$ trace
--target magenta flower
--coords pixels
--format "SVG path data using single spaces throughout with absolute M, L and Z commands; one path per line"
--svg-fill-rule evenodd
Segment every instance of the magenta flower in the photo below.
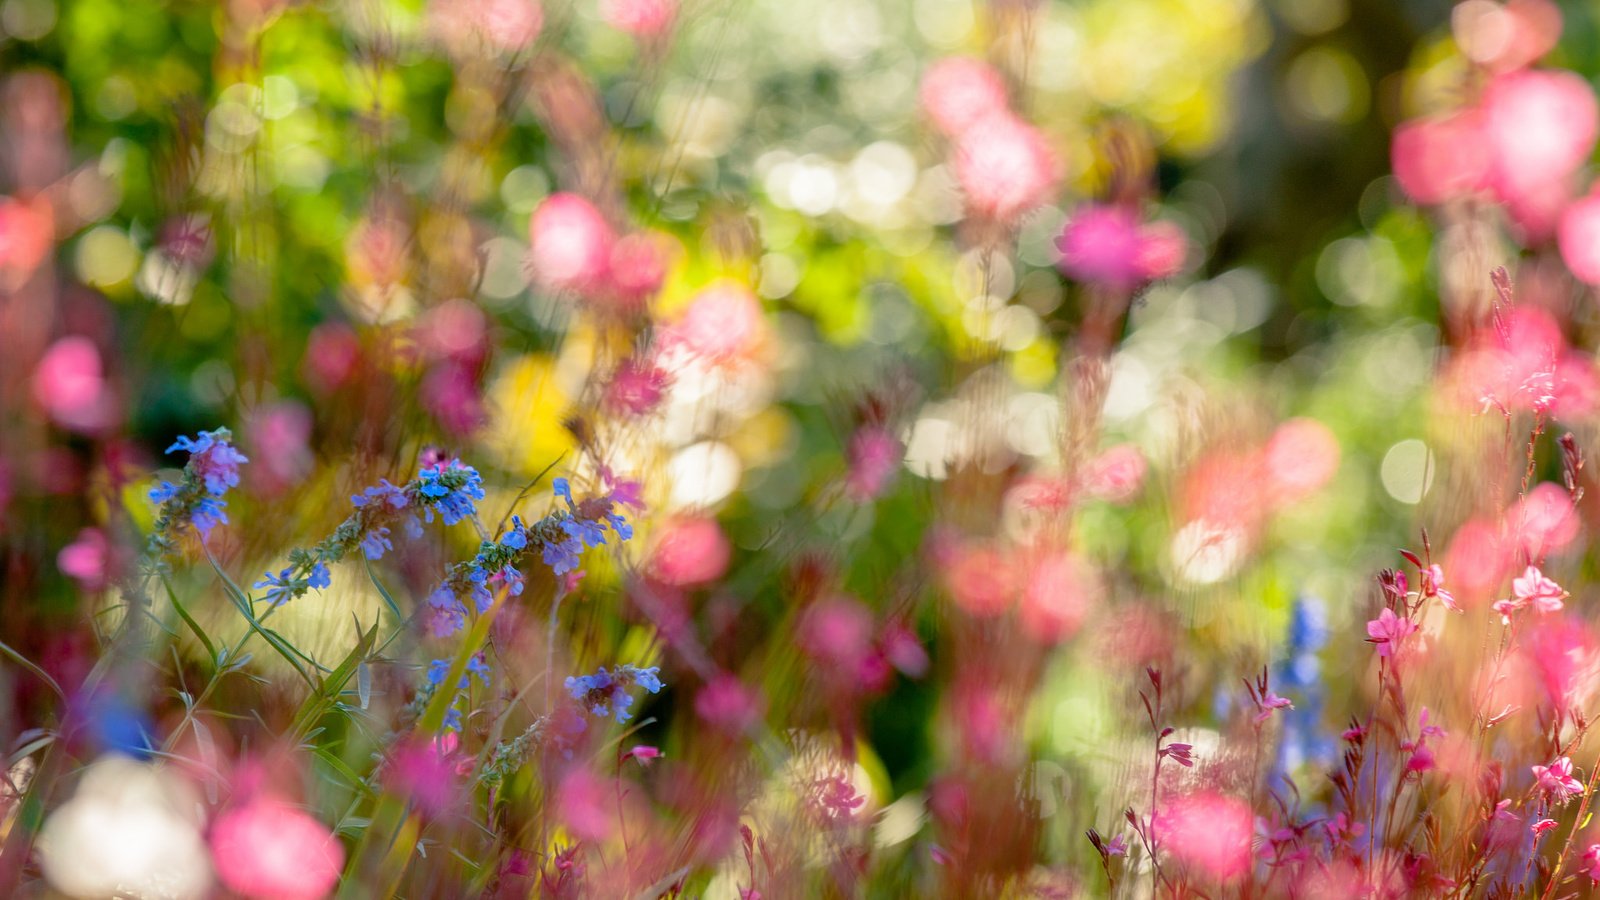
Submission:
M 1367 631 L 1369 635 L 1369 642 L 1376 644 L 1381 657 L 1393 657 L 1399 643 L 1417 630 L 1417 625 L 1408 619 L 1396 616 L 1392 609 L 1384 608 L 1377 619 L 1371 620 L 1367 623 Z
M 1120 292 L 1130 291 L 1143 283 L 1175 274 L 1182 266 L 1187 250 L 1186 239 L 1178 228 L 1166 223 L 1142 224 L 1137 211 L 1126 206 L 1092 204 L 1079 209 L 1055 242 L 1061 254 L 1060 268 L 1069 277 Z
M 1557 826 L 1557 821 L 1553 819 L 1545 818 L 1538 820 L 1532 824 L 1531 829 L 1534 834 L 1536 839 Z
M 1452 593 L 1444 588 L 1444 574 L 1441 567 L 1437 564 L 1433 564 L 1422 570 L 1420 580 L 1420 589 L 1423 597 L 1439 599 L 1448 609 L 1458 612 L 1463 611 Z
M 1567 592 L 1551 579 L 1545 576 L 1538 567 L 1529 565 L 1521 576 L 1513 580 L 1513 591 L 1518 607 L 1531 606 L 1543 614 L 1562 610 Z
M 1582 857 L 1578 873 L 1589 876 L 1593 884 L 1600 884 L 1600 844 L 1592 844 L 1587 847 Z
M 1548 766 L 1534 765 L 1531 769 L 1537 781 L 1536 788 L 1554 803 L 1561 804 L 1582 793 L 1585 786 L 1574 777 L 1572 763 L 1568 757 L 1560 757 Z
M 1289 699 L 1275 694 L 1269 690 L 1261 696 L 1258 703 L 1259 709 L 1254 719 L 1256 724 L 1261 724 L 1271 717 L 1272 713 L 1279 709 L 1293 709 L 1293 704 Z

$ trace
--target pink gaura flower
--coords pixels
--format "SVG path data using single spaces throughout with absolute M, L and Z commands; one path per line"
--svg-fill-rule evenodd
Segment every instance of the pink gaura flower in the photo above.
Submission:
M 950 57 L 934 63 L 924 73 L 919 92 L 920 102 L 935 126 L 948 137 L 956 137 L 983 118 L 1009 106 L 1006 87 L 1000 74 L 987 63 L 967 57 Z
M 1558 823 L 1555 819 L 1544 818 L 1538 820 L 1531 825 L 1531 829 L 1536 839 L 1541 836 L 1546 832 L 1557 827 Z
M 581 768 L 574 768 L 561 779 L 554 796 L 556 810 L 570 832 L 581 840 L 603 841 L 611 832 L 613 823 L 610 810 L 611 793 L 606 784 Z
M 1585 850 L 1581 859 L 1578 871 L 1591 879 L 1593 885 L 1600 885 L 1600 844 L 1590 844 Z
M 620 363 L 604 389 L 603 402 L 609 411 L 631 417 L 641 417 L 649 414 L 658 408 L 672 382 L 671 376 L 662 368 L 649 359 L 629 358 Z
M 293 898 L 319 898 L 327 895 L 337 881 L 344 861 L 344 848 L 327 827 L 308 814 L 279 799 L 264 795 L 220 815 L 211 828 L 212 860 L 221 882 L 232 891 L 252 897 Z
M 1017 591 L 1017 575 L 1011 562 L 1000 548 L 984 543 L 975 543 L 955 548 L 943 572 L 944 580 L 951 596 L 957 605 L 973 616 L 992 617 L 1000 615 L 1009 609 L 1015 599 Z
M 1567 267 L 1579 280 L 1591 285 L 1600 285 L 1600 194 L 1592 193 L 1569 205 L 1562 214 L 1557 230 L 1558 244 L 1561 256 Z
M 1437 564 L 1433 564 L 1420 571 L 1420 592 L 1423 597 L 1438 599 L 1447 609 L 1457 612 L 1463 611 L 1453 594 L 1444 588 L 1445 581 L 1442 567 Z
M 1562 29 L 1562 16 L 1559 8 L 1549 0 L 1510 0 L 1503 4 L 1463 4 L 1455 9 L 1451 18 L 1453 35 L 1464 56 L 1492 72 L 1500 73 L 1521 69 L 1537 61 L 1554 47 Z
M 1257 713 L 1254 718 L 1254 722 L 1259 725 L 1268 720 L 1274 711 L 1281 709 L 1294 709 L 1291 701 L 1268 690 L 1259 700 Z
M 1551 802 L 1560 805 L 1584 792 L 1584 784 L 1573 776 L 1573 767 L 1569 757 L 1559 757 L 1548 766 L 1538 765 L 1532 766 L 1531 770 L 1536 780 L 1536 787 L 1543 796 Z
M 760 302 L 747 286 L 730 280 L 719 280 L 702 289 L 679 315 L 664 327 L 663 341 L 715 366 L 733 367 L 756 356 L 770 339 L 769 330 Z
M 848 450 L 849 472 L 846 479 L 846 493 L 855 502 L 865 502 L 880 495 L 898 468 L 904 456 L 904 444 L 883 426 L 868 425 L 862 427 L 852 436 Z
M 57 424 L 75 431 L 89 433 L 97 432 L 111 425 L 116 413 L 113 394 L 106 382 L 101 354 L 93 341 L 83 336 L 66 336 L 53 343 L 40 360 L 34 372 L 33 394 L 39 404 Z
M 1058 181 L 1060 164 L 1046 137 L 1031 125 L 1009 113 L 997 112 L 981 119 L 965 130 L 957 141 L 954 156 L 955 175 L 966 197 L 970 214 L 997 222 L 1008 223 L 1045 202 Z
M 1296 418 L 1283 423 L 1272 434 L 1262 451 L 1262 464 L 1271 485 L 1272 499 L 1278 505 L 1296 502 L 1310 496 L 1329 482 L 1338 471 L 1341 455 L 1338 439 L 1326 425 L 1311 418 Z
M 1552 482 L 1540 482 L 1507 513 L 1508 527 L 1518 540 L 1520 546 L 1530 558 L 1537 560 L 1565 547 L 1577 537 L 1581 523 L 1568 492 Z
M 1252 863 L 1251 846 L 1254 828 L 1250 806 L 1240 799 L 1211 791 L 1204 791 L 1171 799 L 1155 814 L 1152 829 L 1161 847 L 1174 857 L 1218 880 L 1232 880 L 1248 873 Z
M 1376 619 L 1367 621 L 1368 641 L 1377 645 L 1378 652 L 1381 657 L 1393 657 L 1402 641 L 1417 630 L 1418 626 L 1408 619 L 1396 616 L 1392 609 L 1385 607 Z
M 1562 610 L 1567 592 L 1535 566 L 1528 566 L 1522 575 L 1513 581 L 1513 591 L 1518 607 L 1531 606 L 1542 614 Z
M 1099 599 L 1101 588 L 1093 569 L 1083 560 L 1074 554 L 1062 551 L 1048 554 L 1035 561 L 1029 568 L 1025 576 L 1020 609 L 1021 622 L 1027 633 L 1042 644 L 1055 644 L 1070 637 L 1077 632 L 1089 611 Z
M 727 571 L 732 552 L 731 545 L 714 518 L 689 517 L 669 521 L 662 526 L 656 537 L 649 561 L 649 570 L 658 579 L 667 584 L 682 587 L 692 587 L 716 581 Z
M 696 694 L 694 705 L 696 714 L 709 725 L 728 735 L 734 736 L 742 734 L 764 715 L 764 702 L 759 691 L 746 685 L 738 678 L 729 674 L 721 674 L 715 677 Z
M 621 755 L 621 761 L 633 760 L 638 762 L 641 766 L 646 766 L 663 756 L 662 752 L 654 746 L 642 745 L 636 745 Z
M 600 7 L 601 17 L 611 26 L 625 32 L 642 41 L 657 39 L 670 31 L 680 10 L 678 0 L 601 0 Z
M 1483 140 L 1484 118 L 1478 110 L 1466 110 L 1446 116 L 1411 120 L 1396 127 L 1391 144 L 1391 166 L 1402 190 L 1418 204 L 1435 205 L 1479 192 L 1487 186 L 1491 158 Z
M 555 193 L 543 200 L 530 219 L 531 264 L 536 281 L 547 289 L 573 291 L 581 295 L 594 295 L 608 284 L 610 260 L 616 236 L 611 226 L 596 206 L 584 197 L 571 193 Z
M 1061 270 L 1071 278 L 1121 292 L 1127 292 L 1146 282 L 1174 275 L 1181 267 L 1187 252 L 1187 242 L 1181 230 L 1170 224 L 1143 225 L 1137 210 L 1122 204 L 1088 204 L 1077 211 L 1057 239 Z
M 1138 448 L 1130 444 L 1121 444 L 1109 448 L 1087 464 L 1081 476 L 1081 481 L 1085 489 L 1090 495 L 1115 503 L 1126 503 L 1136 495 L 1146 474 L 1147 466 L 1145 458 Z
M 1491 155 L 1490 184 L 1501 202 L 1512 204 L 1537 199 L 1541 193 L 1565 182 L 1588 158 L 1596 141 L 1597 115 L 1595 93 L 1586 80 L 1571 71 L 1525 70 L 1498 76 L 1485 89 L 1481 102 L 1485 118 L 1484 136 Z
M 57 565 L 61 572 L 75 580 L 84 591 L 96 591 L 104 589 L 108 583 L 111 558 L 111 548 L 103 532 L 96 528 L 87 528 L 80 531 L 75 541 L 62 548 L 57 557 Z

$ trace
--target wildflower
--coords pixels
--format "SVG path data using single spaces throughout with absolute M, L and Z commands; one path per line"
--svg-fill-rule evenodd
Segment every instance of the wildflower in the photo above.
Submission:
M 661 37 L 671 29 L 678 12 L 678 0 L 601 0 L 600 9 L 602 18 L 611 26 L 627 33 L 639 40 L 645 41 Z
M 580 556 L 583 549 L 582 543 L 570 537 L 562 541 L 547 541 L 542 550 L 542 559 L 557 576 L 564 575 L 576 568 L 580 562 Z
M 474 501 L 485 499 L 481 477 L 475 469 L 455 459 L 425 467 L 418 473 L 419 491 L 426 520 L 432 523 L 434 510 L 438 511 L 447 526 L 474 516 L 476 510 Z
M 1420 591 L 1423 597 L 1439 599 L 1447 609 L 1458 612 L 1463 611 L 1451 592 L 1444 588 L 1444 574 L 1442 568 L 1437 564 L 1433 564 L 1422 570 L 1420 577 Z
M 920 103 L 936 128 L 949 137 L 956 137 L 986 116 L 1009 106 L 1005 83 L 999 73 L 987 63 L 967 57 L 951 57 L 937 61 L 923 74 L 919 94 Z
M 1536 821 L 1531 825 L 1531 829 L 1536 839 L 1541 836 L 1546 832 L 1556 827 L 1558 823 L 1555 819 L 1543 818 Z
M 1569 757 L 1560 757 L 1548 766 L 1538 765 L 1532 766 L 1531 770 L 1536 779 L 1536 788 L 1550 801 L 1557 804 L 1563 804 L 1573 797 L 1582 794 L 1585 786 L 1573 776 L 1573 767 Z
M 715 581 L 727 571 L 732 555 L 731 545 L 715 519 L 695 517 L 674 520 L 663 524 L 656 535 L 654 547 L 649 557 L 648 568 L 657 579 L 667 584 L 682 587 L 698 586 Z
M 900 464 L 904 453 L 904 445 L 886 429 L 880 426 L 865 426 L 854 434 L 848 449 L 849 471 L 846 481 L 846 492 L 852 501 L 862 503 L 877 497 L 884 489 Z
M 1199 869 L 1214 879 L 1229 880 L 1244 875 L 1250 870 L 1253 819 L 1249 806 L 1238 798 L 1207 791 L 1176 798 L 1165 804 L 1155 815 L 1151 826 L 1155 841 L 1175 857 Z
M 295 596 L 294 590 L 296 581 L 293 576 L 293 567 L 283 569 L 276 577 L 270 572 L 264 574 L 262 579 L 253 584 L 253 588 L 267 588 L 264 600 L 274 606 L 280 605 Z
M 1513 580 L 1513 592 L 1519 605 L 1528 605 L 1543 613 L 1559 611 L 1564 607 L 1563 599 L 1568 595 L 1556 582 L 1543 575 L 1540 569 L 1534 566 L 1528 566 L 1521 577 Z
M 671 382 L 669 374 L 649 360 L 629 359 L 621 363 L 613 374 L 604 391 L 603 402 L 607 409 L 615 413 L 635 417 L 641 417 L 647 415 L 659 406 Z
M 1055 242 L 1061 255 L 1060 268 L 1068 277 L 1120 292 L 1127 292 L 1146 282 L 1171 275 L 1182 265 L 1186 247 L 1181 231 L 1176 233 L 1176 250 L 1164 246 L 1173 240 L 1172 226 L 1142 225 L 1137 210 L 1121 204 L 1090 204 L 1078 210 Z M 1162 252 L 1151 254 L 1152 244 Z
M 1258 704 L 1259 709 L 1254 718 L 1255 724 L 1263 724 L 1277 709 L 1293 709 L 1293 704 L 1289 699 L 1279 696 L 1269 690 L 1260 697 Z
M 229 889 L 249 896 L 310 897 L 325 896 L 335 885 L 344 861 L 344 847 L 323 823 L 288 803 L 268 796 L 250 801 L 219 816 L 211 830 L 212 857 L 219 878 Z
M 1579 873 L 1590 877 L 1592 884 L 1600 885 L 1600 843 L 1588 845 L 1580 861 Z
M 182 435 L 167 451 L 186 450 L 190 455 L 180 484 L 164 481 L 150 491 L 150 499 L 163 507 L 156 525 L 157 541 L 163 541 L 178 524 L 187 520 L 205 539 L 217 524 L 228 523 L 223 496 L 229 488 L 239 483 L 239 466 L 249 460 L 230 445 L 231 434 L 225 427 L 208 432 L 200 432 L 194 440 Z
M 112 549 L 103 531 L 96 528 L 85 528 L 80 531 L 76 539 L 57 554 L 57 567 L 64 574 L 74 579 L 83 590 L 90 591 L 102 590 L 108 584 L 111 565 Z
M 33 397 L 56 423 L 80 433 L 97 433 L 111 425 L 116 414 L 115 396 L 106 384 L 103 363 L 99 349 L 90 338 L 74 335 L 62 338 L 51 345 L 39 362 L 33 376 Z
M 614 716 L 619 725 L 625 723 L 632 717 L 629 711 L 634 699 L 627 692 L 628 687 L 636 685 L 652 693 L 658 693 L 663 687 L 658 675 L 659 667 L 639 668 L 623 664 L 610 673 L 602 666 L 594 675 L 568 677 L 564 684 L 567 691 L 592 714 L 598 717 Z
M 1179 742 L 1172 742 L 1159 749 L 1158 757 L 1168 758 L 1185 767 L 1190 768 L 1194 767 L 1193 744 Z
M 625 752 L 621 758 L 623 762 L 630 759 L 637 761 L 642 766 L 646 766 L 663 755 L 661 751 L 656 747 L 644 745 L 638 745 Z
M 1417 625 L 1409 620 L 1395 615 L 1394 611 L 1386 607 L 1380 613 L 1379 618 L 1367 622 L 1368 642 L 1376 644 L 1380 657 L 1390 657 L 1394 655 L 1400 642 L 1417 630 Z
M 1119 833 L 1104 843 L 1105 852 L 1107 856 L 1115 856 L 1117 857 L 1126 856 L 1129 846 L 1129 842 L 1125 833 Z
M 1060 163 L 1044 135 L 1031 125 L 1007 111 L 994 111 L 982 117 L 965 129 L 956 143 L 954 169 L 971 213 L 998 222 L 1008 222 L 1043 203 L 1056 184 Z
M 207 492 L 215 496 L 221 496 L 230 488 L 238 485 L 240 480 L 239 465 L 249 461 L 229 443 L 231 436 L 225 428 L 209 432 L 199 432 L 196 438 L 192 439 L 181 435 L 165 452 L 169 454 L 181 449 L 190 453 L 190 459 L 185 472 L 191 471 L 200 478 Z

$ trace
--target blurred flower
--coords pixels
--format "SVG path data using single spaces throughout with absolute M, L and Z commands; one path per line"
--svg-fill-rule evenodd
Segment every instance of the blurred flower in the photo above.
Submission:
M 1326 425 L 1310 418 L 1296 418 L 1283 423 L 1272 434 L 1263 450 L 1263 463 L 1271 483 L 1274 504 L 1282 505 L 1300 501 L 1326 485 L 1337 472 L 1341 454 L 1338 439 Z
M 603 718 L 614 715 L 619 724 L 626 723 L 632 716 L 630 710 L 634 699 L 627 691 L 630 686 L 638 685 L 653 694 L 659 692 L 663 686 L 658 675 L 659 667 L 639 668 L 629 665 L 619 665 L 610 673 L 602 666 L 594 675 L 570 676 L 565 680 L 565 688 L 571 696 L 593 715 Z
M 881 426 L 868 425 L 858 429 L 851 439 L 847 453 L 849 470 L 846 480 L 846 493 L 855 502 L 864 503 L 880 495 L 899 466 L 904 456 L 904 445 L 886 429 Z
M 1468 196 L 1487 187 L 1491 154 L 1484 140 L 1484 118 L 1478 110 L 1468 110 L 1446 116 L 1418 119 L 1403 123 L 1394 131 L 1391 147 L 1391 162 L 1395 176 L 1403 191 L 1417 203 L 1433 205 Z
M 748 686 L 735 676 L 723 673 L 716 676 L 695 695 L 694 708 L 697 715 L 709 725 L 729 735 L 741 735 L 764 715 L 764 703 L 758 690 Z
M 1180 269 L 1187 254 L 1184 234 L 1169 224 L 1142 225 L 1136 209 L 1120 204 L 1087 204 L 1075 212 L 1056 241 L 1060 255 L 1060 269 L 1069 277 L 1114 291 L 1127 292 L 1149 281 L 1171 276 Z
M 1589 157 L 1596 141 L 1597 111 L 1594 91 L 1582 77 L 1568 71 L 1524 70 L 1495 77 L 1484 91 L 1481 102 L 1485 118 L 1484 134 L 1491 152 L 1490 183 L 1498 198 L 1508 205 L 1532 240 L 1547 236 L 1563 203 L 1568 180 Z M 1555 206 L 1551 209 L 1546 198 L 1556 192 Z
M 584 197 L 571 193 L 557 193 L 549 196 L 540 204 L 530 220 L 531 263 L 536 280 L 548 290 L 571 291 L 587 296 L 603 289 L 607 282 L 611 254 L 616 237 L 611 227 L 599 210 Z
M 681 349 L 691 357 L 717 367 L 734 368 L 752 360 L 772 339 L 758 298 L 744 285 L 724 278 L 698 291 L 683 311 L 665 325 L 662 340 L 665 347 Z
M 1091 567 L 1076 555 L 1061 550 L 1042 556 L 1028 568 L 1025 579 L 1020 610 L 1021 621 L 1028 634 L 1040 643 L 1053 644 L 1071 637 L 1080 627 L 1100 590 Z
M 583 769 L 574 767 L 563 776 L 556 790 L 554 799 L 557 812 L 569 831 L 576 837 L 583 840 L 601 841 L 610 835 L 611 827 L 610 808 L 611 793 L 607 785 Z
M 982 61 L 965 57 L 950 57 L 934 63 L 923 75 L 919 91 L 921 104 L 935 126 L 948 137 L 957 137 L 984 117 L 1008 108 L 1009 100 L 1003 79 L 993 67 Z
M 1203 791 L 1171 799 L 1154 816 L 1150 828 L 1163 849 L 1214 879 L 1226 881 L 1245 875 L 1251 867 L 1251 842 L 1253 834 L 1253 818 L 1249 806 L 1240 799 L 1210 791 Z
M 542 8 L 536 0 L 432 0 L 429 9 L 429 18 L 437 37 L 455 54 L 469 54 L 479 46 L 507 53 L 525 50 L 530 47 L 542 28 L 544 19 Z
M 678 13 L 678 0 L 600 0 L 601 17 L 611 26 L 625 32 L 642 41 L 655 40 L 665 35 L 672 27 Z
M 64 547 L 57 555 L 57 565 L 61 572 L 75 580 L 83 591 L 102 591 L 109 582 L 109 573 L 111 549 L 104 532 L 96 528 L 87 528 L 80 531 L 74 542 Z
M 139 762 L 123 756 L 106 756 L 87 766 L 72 797 L 49 815 L 38 837 L 37 850 L 41 868 L 49 884 L 66 895 L 84 897 L 133 896 L 179 898 L 206 897 L 213 876 L 197 818 L 201 802 L 184 783 L 160 765 Z
M 716 581 L 727 571 L 731 557 L 731 546 L 715 519 L 702 517 L 672 519 L 660 525 L 649 560 L 648 568 L 653 577 L 669 585 L 688 587 L 703 585 Z
M 314 462 L 309 446 L 312 429 L 312 414 L 304 405 L 295 401 L 281 401 L 259 407 L 252 413 L 247 427 L 248 441 L 258 455 L 258 465 L 253 470 L 270 493 L 277 493 L 299 484 L 310 472 Z
M 1145 475 L 1147 467 L 1145 458 L 1138 448 L 1130 444 L 1121 444 L 1108 449 L 1089 462 L 1080 476 L 1084 487 L 1090 495 L 1115 503 L 1127 503 L 1137 494 Z
M 302 377 L 313 391 L 326 394 L 343 386 L 355 373 L 361 354 L 360 343 L 354 331 L 342 323 L 324 323 L 311 330 L 301 365 Z
M 624 236 L 612 245 L 607 265 L 610 294 L 619 312 L 633 312 L 642 310 L 649 299 L 659 292 L 665 279 L 673 248 L 673 238 L 662 233 L 638 233 Z
M 952 599 L 969 614 L 980 617 L 998 616 L 1009 609 L 1017 594 L 1018 573 L 1000 549 L 987 543 L 977 542 L 956 546 L 942 569 L 943 578 Z M 1053 603 L 1041 603 L 1040 610 L 1063 608 Z
M 630 357 L 620 364 L 605 387 L 603 403 L 612 414 L 635 417 L 645 416 L 657 409 L 671 384 L 671 378 L 666 371 L 647 358 Z
M 969 126 L 957 140 L 954 155 L 955 175 L 966 197 L 970 214 L 1001 223 L 1009 223 L 1018 216 L 1046 202 L 1059 177 L 1060 163 L 1043 134 L 1032 126 L 1009 113 L 996 111 Z
M 343 846 L 323 823 L 284 801 L 263 794 L 218 816 L 211 829 L 212 858 L 221 881 L 231 890 L 247 896 L 288 900 L 325 897 L 337 882 L 345 857 Z
M 1590 844 L 1583 853 L 1578 870 L 1579 874 L 1589 877 L 1593 885 L 1600 885 L 1600 844 Z
M 116 414 L 113 396 L 105 380 L 100 352 L 93 342 L 82 336 L 67 336 L 53 343 L 40 360 L 34 372 L 33 395 L 42 408 L 61 426 L 80 432 L 97 432 L 110 426 Z
M 27 279 L 46 257 L 54 242 L 54 222 L 50 203 L 42 198 L 30 202 L 12 197 L 0 197 L 0 287 L 13 289 Z
M 661 758 L 663 754 L 658 748 L 652 746 L 638 745 L 625 752 L 621 757 L 622 761 L 632 760 L 636 761 L 642 766 L 646 766 L 655 760 Z
M 1505 72 L 1522 68 L 1540 59 L 1554 47 L 1562 29 L 1562 16 L 1559 8 L 1548 0 L 1510 0 L 1504 4 L 1477 0 L 1457 5 L 1451 16 L 1453 36 L 1466 57 L 1493 72 Z
M 814 602 L 803 611 L 797 630 L 796 640 L 801 650 L 822 665 L 825 674 L 850 685 L 857 684 L 872 648 L 873 619 L 869 610 L 855 598 L 843 595 L 834 595 Z

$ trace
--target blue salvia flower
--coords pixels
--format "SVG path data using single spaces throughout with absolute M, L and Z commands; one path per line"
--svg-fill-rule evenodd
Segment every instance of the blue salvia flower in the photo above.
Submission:
M 274 606 L 280 605 L 295 596 L 294 591 L 296 580 L 293 576 L 293 567 L 282 569 L 278 575 L 274 575 L 270 572 L 264 574 L 262 578 L 251 586 L 257 589 L 266 588 L 264 600 Z
M 433 511 L 437 510 L 448 526 L 473 516 L 476 512 L 475 501 L 485 499 L 481 477 L 475 469 L 456 460 L 421 469 L 418 476 L 419 482 L 418 492 L 424 500 L 423 508 L 427 521 L 431 522 Z
M 1276 667 L 1275 680 L 1295 703 L 1294 708 L 1283 710 L 1283 734 L 1279 745 L 1276 766 L 1279 772 L 1287 774 L 1306 764 L 1324 765 L 1332 761 L 1335 745 L 1321 722 L 1325 691 L 1322 683 L 1319 653 L 1327 643 L 1329 635 L 1325 606 L 1319 598 L 1301 594 L 1291 604 L 1287 646 L 1288 656 Z
M 365 557 L 369 560 L 380 560 L 388 550 L 393 549 L 393 545 L 389 538 L 390 531 L 387 527 L 379 526 L 370 530 L 362 537 L 359 545 Z
M 634 701 L 627 688 L 637 685 L 653 694 L 659 692 L 663 686 L 659 678 L 659 667 L 640 668 L 622 664 L 609 673 L 604 666 L 591 675 L 568 677 L 563 684 L 569 694 L 593 715 L 604 718 L 613 715 L 619 724 L 626 723 L 632 716 L 630 710 Z
M 201 432 L 194 438 L 180 436 L 165 452 L 172 453 L 181 450 L 190 453 L 180 482 L 163 481 L 149 492 L 150 499 L 161 507 L 152 539 L 152 551 L 161 552 L 171 549 L 173 532 L 186 522 L 192 525 L 204 540 L 217 525 L 228 522 L 223 497 L 230 488 L 238 485 L 240 480 L 239 467 L 249 460 L 231 444 L 231 433 L 224 427 L 207 432 Z

